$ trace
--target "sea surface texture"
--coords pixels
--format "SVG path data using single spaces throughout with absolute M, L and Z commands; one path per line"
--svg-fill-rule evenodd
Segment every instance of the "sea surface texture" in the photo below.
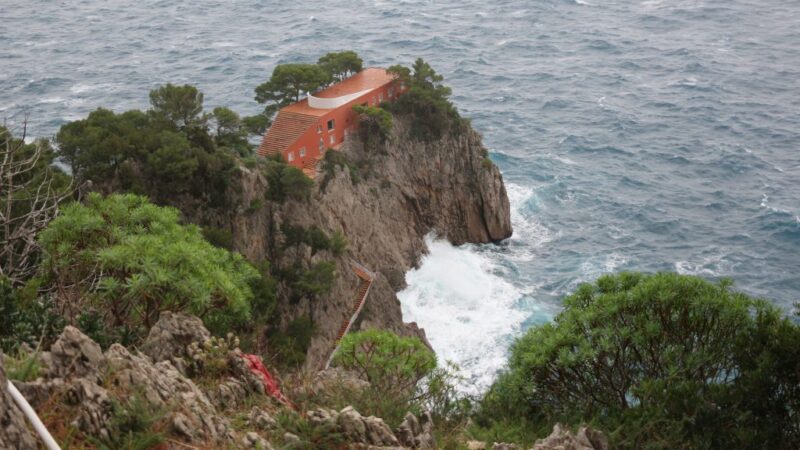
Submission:
M 165 82 L 196 84 L 205 94 L 207 108 L 225 104 L 246 115 L 258 111 L 252 88 L 266 80 L 277 63 L 312 62 L 327 51 L 355 49 L 369 65 L 409 64 L 418 56 L 430 61 L 453 89 L 453 101 L 483 135 L 492 158 L 503 171 L 513 208 L 514 237 L 501 245 L 454 247 L 431 236 L 430 252 L 419 269 L 408 274 L 409 288 L 400 294 L 407 318 L 423 325 L 441 358 L 461 363 L 475 389 L 487 386 L 503 363 L 509 342 L 528 327 L 552 319 L 565 295 L 601 274 L 623 270 L 674 271 L 716 279 L 729 276 L 742 291 L 770 299 L 789 312 L 800 296 L 800 5 L 797 0 L 687 0 L 343 1 L 311 2 L 138 0 L 134 1 L 1 1 L 0 14 L 0 117 L 19 122 L 28 113 L 33 135 L 51 137 L 64 122 L 80 119 L 99 106 L 120 110 L 147 107 L 147 91 Z

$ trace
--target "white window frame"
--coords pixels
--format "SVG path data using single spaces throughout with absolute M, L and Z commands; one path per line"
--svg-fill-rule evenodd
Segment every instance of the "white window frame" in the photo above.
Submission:
M 287 161 L 289 162 L 293 162 L 294 160 L 294 153 L 295 152 L 291 151 L 287 154 Z
M 336 130 L 335 129 L 335 119 L 329 119 L 327 123 L 327 127 L 328 131 Z
M 324 150 L 325 146 L 324 141 L 322 138 L 320 138 L 319 143 L 319 150 L 320 152 Z
M 304 146 L 299 149 L 299 157 L 301 158 L 305 157 L 306 153 L 306 147 Z
M 329 140 L 331 145 L 335 145 L 336 141 L 336 138 L 334 134 L 331 134 Z

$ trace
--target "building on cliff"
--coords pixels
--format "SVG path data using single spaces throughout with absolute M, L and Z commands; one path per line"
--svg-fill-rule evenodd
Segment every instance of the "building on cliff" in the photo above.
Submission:
M 309 176 L 313 178 L 316 172 L 316 166 L 329 148 L 339 149 L 346 137 L 356 131 L 358 116 L 353 110 L 354 105 L 376 106 L 382 102 L 394 100 L 405 87 L 396 81 L 393 75 L 382 68 L 367 68 L 344 80 L 308 96 L 300 101 L 284 107 L 277 114 L 271 126 L 262 139 L 258 152 L 261 156 L 281 154 L 286 162 L 301 169 Z

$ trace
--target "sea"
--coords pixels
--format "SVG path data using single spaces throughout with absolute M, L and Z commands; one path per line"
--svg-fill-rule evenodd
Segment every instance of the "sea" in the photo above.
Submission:
M 279 63 L 312 62 L 328 51 L 355 49 L 371 67 L 410 63 L 421 56 L 443 75 L 461 114 L 470 118 L 503 174 L 510 199 L 514 236 L 498 245 L 453 246 L 433 233 L 428 238 L 429 254 L 407 276 L 408 288 L 399 294 L 406 319 L 420 323 L 441 360 L 451 360 L 461 367 L 468 390 L 484 390 L 504 366 L 510 342 L 531 327 L 550 321 L 560 311 L 563 298 L 585 282 L 615 271 L 675 271 L 711 279 L 731 278 L 738 290 L 772 301 L 790 315 L 800 296 L 800 0 L 429 0 L 290 2 L 243 0 L 0 0 L 0 117 L 17 126 L 27 116 L 29 136 L 50 137 L 64 124 L 103 106 L 117 111 L 147 107 L 149 90 L 164 83 L 191 83 L 204 92 L 207 109 L 224 104 L 245 115 L 259 111 L 253 91 Z

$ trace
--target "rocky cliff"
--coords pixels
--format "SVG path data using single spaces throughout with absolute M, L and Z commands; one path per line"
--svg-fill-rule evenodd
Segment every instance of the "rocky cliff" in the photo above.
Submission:
M 458 135 L 448 135 L 434 142 L 422 142 L 411 139 L 406 121 L 395 118 L 392 139 L 368 150 L 358 138 L 349 138 L 341 150 L 354 170 L 340 164 L 319 174 L 309 201 L 290 201 L 284 204 L 267 203 L 258 211 L 245 212 L 246 207 L 261 199 L 269 186 L 264 175 L 255 170 L 246 169 L 237 191 L 239 211 L 217 221 L 219 225 L 231 229 L 235 248 L 254 261 L 267 259 L 276 264 L 288 264 L 299 258 L 307 265 L 321 259 L 336 260 L 338 276 L 331 292 L 321 298 L 290 304 L 286 298 L 281 299 L 278 310 L 283 322 L 307 314 L 315 321 L 317 332 L 309 352 L 309 365 L 317 365 L 326 357 L 341 322 L 351 310 L 358 282 L 350 267 L 350 260 L 355 260 L 377 273 L 358 327 L 371 326 L 389 329 L 401 334 L 425 335 L 413 324 L 404 324 L 399 303 L 395 294 L 405 286 L 404 273 L 418 264 L 426 250 L 424 237 L 431 232 L 455 244 L 495 242 L 511 236 L 509 204 L 501 174 L 488 158 L 479 134 L 470 128 Z M 278 251 L 282 240 L 281 231 L 286 224 L 308 227 L 315 225 L 327 232 L 341 231 L 349 243 L 346 253 L 338 258 L 326 253 L 312 255 L 309 248 L 298 248 L 289 253 Z

